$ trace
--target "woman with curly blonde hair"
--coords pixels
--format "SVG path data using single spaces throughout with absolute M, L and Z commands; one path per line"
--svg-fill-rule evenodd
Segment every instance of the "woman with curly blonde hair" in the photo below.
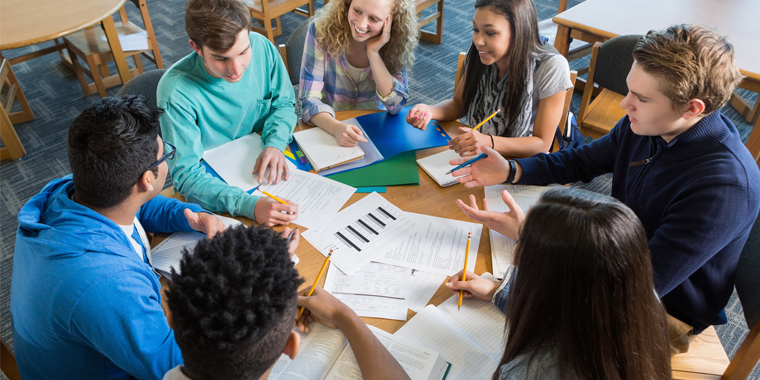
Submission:
M 318 12 L 307 33 L 301 69 L 299 99 L 304 122 L 315 125 L 332 134 L 342 146 L 352 146 L 367 141 L 358 127 L 335 120 L 335 111 L 355 109 L 386 109 L 392 114 L 396 114 L 402 109 L 408 98 L 408 85 L 407 72 L 411 69 L 414 59 L 414 50 L 418 42 L 418 22 L 415 7 L 410 0 L 332 0 Z

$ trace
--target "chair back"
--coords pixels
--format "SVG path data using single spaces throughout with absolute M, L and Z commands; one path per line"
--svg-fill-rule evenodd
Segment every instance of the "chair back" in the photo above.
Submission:
M 760 318 L 760 224 L 756 221 L 753 226 L 740 256 L 738 267 L 736 275 L 735 287 L 743 309 L 747 325 L 751 330 Z
M 594 82 L 605 88 L 622 95 L 626 95 L 628 91 L 626 79 L 633 63 L 633 58 L 632 53 L 639 41 L 641 37 L 640 35 L 626 35 L 613 38 L 605 42 L 600 46 L 596 61 L 595 73 L 593 78 Z
M 287 54 L 287 64 L 290 80 L 292 85 L 298 85 L 300 81 L 300 69 L 301 67 L 306 35 L 310 24 L 313 21 L 311 17 L 300 24 L 289 37 L 285 45 Z
M 117 94 L 117 96 L 128 95 L 142 95 L 147 99 L 148 103 L 154 106 L 157 106 L 157 86 L 166 69 L 158 69 L 147 71 L 135 77 L 122 87 Z

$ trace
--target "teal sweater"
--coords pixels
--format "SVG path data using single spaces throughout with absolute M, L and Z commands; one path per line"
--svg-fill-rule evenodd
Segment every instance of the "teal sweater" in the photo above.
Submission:
M 250 32 L 252 58 L 240 81 L 232 83 L 210 76 L 206 70 L 201 56 L 194 52 L 179 61 L 166 71 L 157 88 L 158 106 L 166 110 L 160 119 L 163 138 L 177 147 L 176 158 L 168 161 L 175 190 L 182 194 L 189 202 L 196 203 L 209 210 L 254 218 L 254 207 L 259 197 L 247 194 L 244 190 L 231 186 L 209 174 L 200 163 L 204 152 L 254 132 L 261 132 L 265 147 L 274 147 L 282 151 L 290 141 L 297 119 L 294 108 L 295 96 L 287 71 L 275 46 L 259 34 Z

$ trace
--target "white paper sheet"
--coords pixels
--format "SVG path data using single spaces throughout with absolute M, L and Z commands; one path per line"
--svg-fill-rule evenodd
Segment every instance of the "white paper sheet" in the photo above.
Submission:
M 411 277 L 410 290 L 407 303 L 408 308 L 416 312 L 420 312 L 428 303 L 448 276 L 416 270 L 412 270 Z
M 509 209 L 501 198 L 501 192 L 506 189 L 512 196 L 523 211 L 527 214 L 529 209 L 549 187 L 541 186 L 513 185 L 495 185 L 484 187 L 485 197 L 488 201 L 490 210 L 498 212 L 507 212 Z M 516 242 L 498 232 L 489 229 L 489 233 L 491 244 L 492 265 L 495 277 L 501 278 L 509 266 L 513 265 L 513 252 Z
M 344 184 L 318 175 L 293 168 L 287 181 L 283 181 L 278 184 L 267 185 L 263 184 L 259 188 L 279 197 L 287 199 L 299 206 L 297 219 L 292 222 L 310 229 L 319 228 L 325 225 L 336 216 L 338 212 L 357 189 Z
M 238 187 L 246 191 L 256 188 L 259 184 L 258 177 L 252 174 L 256 161 L 264 147 L 263 141 L 259 135 L 255 133 L 247 135 L 210 150 L 204 152 L 203 158 L 228 185 Z M 294 165 L 288 161 L 290 171 L 292 172 L 296 169 Z
M 148 36 L 147 32 L 139 32 L 126 35 L 119 35 L 118 38 L 123 52 L 131 51 L 144 50 L 149 50 Z M 105 34 L 102 37 L 103 40 L 107 41 Z
M 472 232 L 472 238 L 468 263 L 468 270 L 474 270 L 481 236 L 482 225 L 480 224 L 413 213 L 406 214 L 416 222 L 416 226 L 411 230 L 404 241 L 396 245 L 374 261 L 406 267 L 432 273 L 450 276 L 463 269 L 468 232 Z
M 407 316 L 407 295 L 409 291 L 409 283 L 411 279 L 411 269 L 380 263 L 371 262 L 349 276 L 343 273 L 336 266 L 329 269 L 324 285 L 325 289 L 347 305 L 360 316 L 400 320 L 405 321 Z
M 503 353 L 503 338 L 505 319 L 504 314 L 490 302 L 473 299 L 468 299 L 463 302 L 462 309 L 457 311 L 458 298 L 452 296 L 438 307 L 427 306 L 393 335 L 440 353 L 445 360 L 452 364 L 447 379 L 487 379 L 492 376 Z
M 415 221 L 380 195 L 373 192 L 352 205 L 339 212 L 337 216 L 322 227 L 321 231 L 311 229 L 303 233 L 303 237 L 325 256 L 333 249 L 331 262 L 345 273 L 350 275 L 394 246 L 404 240 L 409 232 L 417 225 Z

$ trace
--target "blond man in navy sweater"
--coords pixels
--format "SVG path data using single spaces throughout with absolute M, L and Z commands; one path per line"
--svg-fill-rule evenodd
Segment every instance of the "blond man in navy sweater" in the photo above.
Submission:
M 506 160 L 486 147 L 489 157 L 454 173 L 468 187 L 492 185 L 503 182 L 542 185 L 553 183 L 587 182 L 602 174 L 613 172 L 611 195 L 625 203 L 638 215 L 646 230 L 653 263 L 655 288 L 667 310 L 673 353 L 686 352 L 692 338 L 709 326 L 726 323 L 724 308 L 731 296 L 739 257 L 760 208 L 760 172 L 756 163 L 742 143 L 736 127 L 719 111 L 742 78 L 735 63 L 733 48 L 725 39 L 707 27 L 699 25 L 675 25 L 661 31 L 651 31 L 643 37 L 634 51 L 634 63 L 627 78 L 629 92 L 620 105 L 628 113 L 607 135 L 583 147 L 519 160 Z M 523 217 L 521 211 L 501 214 L 478 210 L 472 195 L 470 205 L 457 202 L 467 215 L 508 236 L 514 236 Z M 509 194 L 502 194 L 505 202 L 512 203 Z M 464 161 L 460 159 L 450 162 L 456 164 Z

